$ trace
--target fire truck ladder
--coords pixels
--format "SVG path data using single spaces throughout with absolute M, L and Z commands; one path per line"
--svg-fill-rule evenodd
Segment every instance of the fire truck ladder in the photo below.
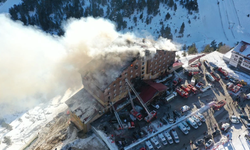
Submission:
M 146 106 L 143 102 L 143 101 L 132 85 L 128 79 L 125 79 L 125 81 L 126 81 L 128 85 L 134 93 L 140 102 L 142 106 L 143 106 L 146 111 L 148 115 L 149 116 L 145 117 L 145 120 L 148 122 L 155 116 L 156 112 L 155 111 L 149 112 L 148 108 Z
M 111 101 L 110 105 L 111 105 L 114 112 L 116 118 L 120 127 L 122 128 L 120 129 L 124 129 L 123 123 L 122 122 L 119 116 L 119 115 L 115 109 Z

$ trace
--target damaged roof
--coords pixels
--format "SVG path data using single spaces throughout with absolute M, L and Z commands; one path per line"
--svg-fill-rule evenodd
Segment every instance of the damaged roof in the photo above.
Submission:
M 94 59 L 90 62 L 89 62 L 85 68 L 86 71 L 82 74 L 83 78 L 83 80 L 87 78 L 89 80 L 95 85 L 103 91 L 114 81 L 121 75 L 124 70 L 134 62 L 139 55 L 139 53 L 131 53 L 127 52 L 125 53 L 109 53 L 103 56 L 100 56 Z

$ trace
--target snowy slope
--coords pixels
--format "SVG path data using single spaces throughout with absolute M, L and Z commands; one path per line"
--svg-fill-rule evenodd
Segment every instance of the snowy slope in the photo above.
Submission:
M 232 47 L 239 41 L 244 40 L 249 41 L 250 37 L 250 30 L 247 28 L 250 23 L 250 17 L 246 16 L 250 14 L 249 10 L 250 4 L 250 0 L 238 0 L 240 1 L 232 0 L 198 0 L 199 13 L 192 12 L 192 14 L 189 14 L 187 9 L 183 8 L 178 1 L 174 2 L 177 4 L 177 10 L 174 12 L 174 8 L 170 8 L 165 4 L 160 3 L 159 7 L 159 11 L 155 16 L 147 14 L 147 7 L 142 12 L 134 9 L 134 13 L 129 17 L 123 17 L 123 20 L 127 22 L 127 27 L 120 32 L 133 32 L 139 36 L 152 36 L 155 38 L 159 37 L 162 26 L 166 27 L 169 26 L 173 35 L 173 40 L 178 43 L 182 44 L 186 44 L 188 46 L 195 43 L 198 48 L 198 51 L 202 51 L 205 45 L 210 44 L 214 39 L 218 43 L 222 42 Z M 0 5 L 0 13 L 7 13 L 9 8 L 15 4 L 21 3 L 21 0 L 7 0 L 4 4 Z M 180 37 L 179 32 L 181 25 L 184 21 L 185 27 L 183 37 Z M 91 4 L 90 0 L 85 0 L 85 4 L 82 9 L 85 9 Z M 98 6 L 104 10 L 104 17 L 107 13 L 107 6 Z M 170 13 L 171 17 L 169 20 L 165 20 L 166 13 Z M 146 20 L 148 18 L 152 18 L 151 23 L 147 25 Z M 51 14 L 52 19 L 55 20 L 57 19 L 52 17 L 55 14 Z M 138 21 L 134 22 L 134 17 L 136 17 Z M 142 19 L 139 19 L 141 14 L 143 14 Z M 108 5 L 112 7 L 110 3 Z
M 132 31 L 138 34 L 142 33 L 144 34 L 145 32 L 151 34 L 156 37 L 161 28 L 160 22 L 163 21 L 164 25 L 171 27 L 171 31 L 173 35 L 173 40 L 181 44 L 185 44 L 190 45 L 193 43 L 195 43 L 199 49 L 197 51 L 201 51 L 206 44 L 210 44 L 212 40 L 217 40 L 217 44 L 221 42 L 225 43 L 230 46 L 234 46 L 237 41 L 245 40 L 249 42 L 250 36 L 250 30 L 247 28 L 250 23 L 250 18 L 246 16 L 249 12 L 248 9 L 250 6 L 250 1 L 246 0 L 234 1 L 236 0 L 219 0 L 219 6 L 217 3 L 218 0 L 198 0 L 199 9 L 199 13 L 193 13 L 192 15 L 188 15 L 188 11 L 182 8 L 182 6 L 177 3 L 177 11 L 167 9 L 165 5 L 161 4 L 159 12 L 157 16 L 153 17 L 151 24 L 147 25 L 146 23 L 139 19 L 135 25 L 132 18 L 136 16 L 138 18 L 141 13 L 136 11 L 130 18 L 132 19 L 127 18 L 124 20 L 128 21 L 127 27 L 133 27 Z M 185 24 L 184 36 L 182 38 L 178 38 L 179 34 L 179 29 L 183 21 Z M 169 12 L 171 16 L 171 20 L 164 21 L 165 15 Z M 142 20 L 145 20 L 147 16 L 145 14 Z M 191 24 L 187 23 L 190 18 Z M 143 14 L 147 13 L 145 8 Z M 129 29 L 125 29 L 124 32 L 129 31 Z M 178 31 L 175 34 L 175 28 Z
M 10 8 L 15 5 L 22 3 L 22 0 L 7 0 L 6 2 L 1 4 L 0 2 L 0 13 L 8 13 L 9 12 L 9 8 Z

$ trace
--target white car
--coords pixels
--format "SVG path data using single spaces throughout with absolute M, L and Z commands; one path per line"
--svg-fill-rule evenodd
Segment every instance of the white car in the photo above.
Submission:
M 183 121 L 182 123 L 187 129 L 188 130 L 192 129 L 190 127 L 186 122 L 187 121 Z
M 213 143 L 212 139 L 208 140 L 205 144 L 206 148 L 207 148 L 211 147 Z
M 240 118 L 235 116 L 231 116 L 230 119 L 231 122 L 234 123 L 240 123 Z
M 173 130 L 172 128 L 171 133 L 174 138 L 175 143 L 179 143 L 180 141 L 177 133 L 174 128 Z
M 207 73 L 206 74 L 207 78 L 211 81 L 214 82 L 215 80 L 211 74 Z
M 196 114 L 196 118 L 197 117 L 203 122 L 205 122 L 206 121 L 204 116 L 200 113 L 199 112 Z
M 249 92 L 246 96 L 246 99 L 250 99 L 250 94 Z
M 193 116 L 190 117 L 199 125 L 197 126 L 201 126 L 202 124 L 199 118 L 198 120 L 198 117 L 194 116 Z
M 186 111 L 190 110 L 190 107 L 186 105 L 185 105 L 180 109 L 182 113 L 186 112 Z
M 198 129 L 198 125 L 197 124 L 193 119 L 189 117 L 187 120 L 187 121 L 193 128 Z
M 177 125 L 180 130 L 186 135 L 189 133 L 186 127 L 181 123 L 180 123 Z
M 154 145 L 157 149 L 161 148 L 161 146 L 158 141 L 157 141 L 155 137 L 152 137 L 150 140 Z
M 168 131 L 164 131 L 164 135 L 167 139 L 169 143 L 169 144 L 173 144 L 173 140 L 171 136 Z
M 171 100 L 172 99 L 178 95 L 176 94 L 178 93 L 174 92 L 173 93 L 167 96 L 166 99 L 167 102 Z
M 167 141 L 165 137 L 164 137 L 162 133 L 161 133 L 159 134 L 158 135 L 159 139 L 160 139 L 163 144 L 163 145 L 167 145 Z
M 211 84 L 209 84 L 206 86 L 201 88 L 200 90 L 201 92 L 205 92 L 206 91 L 212 87 Z
M 149 140 L 147 141 L 146 142 L 147 149 L 152 150 L 154 150 L 153 146 Z

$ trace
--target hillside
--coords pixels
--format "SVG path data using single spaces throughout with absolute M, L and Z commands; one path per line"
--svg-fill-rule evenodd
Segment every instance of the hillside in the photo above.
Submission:
M 181 44 L 191 45 L 193 42 L 198 46 L 199 50 L 203 49 L 206 44 L 210 44 L 214 40 L 216 40 L 217 44 L 221 42 L 233 47 L 238 41 L 248 39 L 250 36 L 247 24 L 250 20 L 248 7 L 250 2 L 246 0 L 239 1 L 231 0 L 226 1 L 220 0 L 147 0 L 80 0 L 72 0 L 68 1 L 64 0 L 57 0 L 53 1 L 45 0 L 41 1 L 23 0 L 23 3 L 16 5 L 8 10 L 14 20 L 22 20 L 25 25 L 35 25 L 40 27 L 45 31 L 54 34 L 62 35 L 64 32 L 61 23 L 65 20 L 72 17 L 77 18 L 90 16 L 107 18 L 116 23 L 118 32 L 133 32 L 138 36 L 152 36 L 157 39 L 160 36 L 171 39 Z M 0 7 L 0 12 L 2 12 Z

